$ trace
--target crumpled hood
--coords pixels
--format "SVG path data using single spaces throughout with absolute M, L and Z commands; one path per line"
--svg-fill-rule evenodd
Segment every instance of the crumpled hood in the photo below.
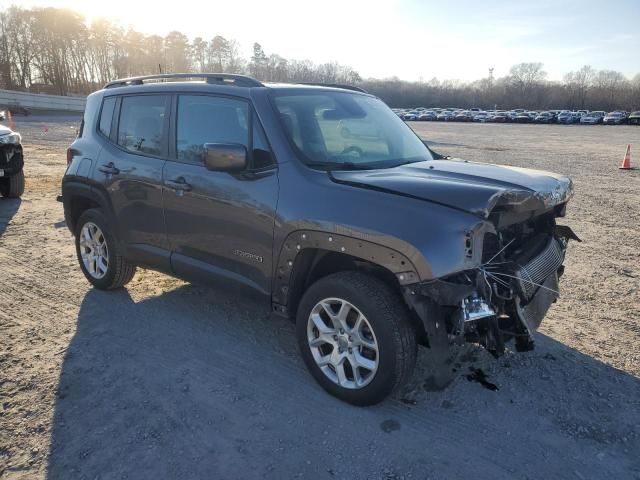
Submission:
M 3 125 L 0 125 L 0 136 L 1 136 L 12 133 L 14 132 L 9 128 Z
M 571 180 L 567 177 L 544 171 L 472 162 L 456 159 L 451 160 L 434 160 L 405 165 L 389 169 L 362 171 L 332 171 L 330 175 L 334 181 L 362 188 L 368 188 L 411 197 L 447 206 L 486 218 L 497 207 L 519 211 L 546 210 L 565 202 L 572 196 L 573 188 Z

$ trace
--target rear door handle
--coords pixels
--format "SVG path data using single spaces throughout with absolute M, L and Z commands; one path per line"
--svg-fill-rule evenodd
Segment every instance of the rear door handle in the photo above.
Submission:
M 116 168 L 112 161 L 110 163 L 100 166 L 98 170 L 103 173 L 107 174 L 116 175 L 120 173 L 120 169 Z
M 170 180 L 165 180 L 164 184 L 173 189 L 180 191 L 190 191 L 192 188 L 191 184 L 187 183 L 184 177 L 180 177 Z

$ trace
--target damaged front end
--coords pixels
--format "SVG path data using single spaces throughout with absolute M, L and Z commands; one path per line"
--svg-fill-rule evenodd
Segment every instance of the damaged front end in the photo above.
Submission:
M 0 125 L 0 178 L 10 177 L 22 171 L 24 164 L 23 151 L 21 143 L 21 137 L 19 133 L 13 132 L 7 128 Z
M 506 342 L 514 338 L 517 351 L 528 351 L 534 348 L 534 334 L 550 307 L 559 298 L 559 280 L 564 270 L 563 264 L 569 239 L 580 241 L 569 227 L 556 225 L 556 217 L 564 216 L 566 201 L 564 197 L 564 202 L 536 215 L 529 210 L 525 220 L 517 218 L 523 214 L 515 209 L 487 212 L 494 231 L 484 231 L 478 241 L 481 245 L 481 260 L 476 267 L 445 277 L 410 286 L 404 290 L 407 301 L 423 321 L 429 346 L 443 355 L 452 343 L 478 342 L 497 357 L 504 352 Z M 465 248 L 470 249 L 468 240 Z

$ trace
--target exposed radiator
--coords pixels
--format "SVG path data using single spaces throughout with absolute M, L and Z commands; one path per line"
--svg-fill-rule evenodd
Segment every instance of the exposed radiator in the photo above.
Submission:
M 538 289 L 540 285 L 544 284 L 546 279 L 557 271 L 564 261 L 565 251 L 555 237 L 551 237 L 549 242 L 542 252 L 523 266 L 521 266 L 515 271 L 516 281 L 522 294 L 527 300 L 531 299 Z

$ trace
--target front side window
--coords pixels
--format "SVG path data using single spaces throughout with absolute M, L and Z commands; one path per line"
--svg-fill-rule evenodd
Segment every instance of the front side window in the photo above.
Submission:
M 162 147 L 163 128 L 169 101 L 169 97 L 165 95 L 146 95 L 142 96 L 128 96 L 122 97 L 118 131 L 117 143 L 128 150 L 138 153 L 153 155 L 161 155 Z
M 176 140 L 177 144 L 176 148 L 178 160 L 203 164 L 205 151 L 204 147 L 205 143 L 232 143 L 244 145 L 248 150 L 249 146 L 249 131 L 248 104 L 244 101 L 226 98 L 200 95 L 181 95 L 178 99 L 178 106 Z
M 424 144 L 404 122 L 380 100 L 371 96 L 341 92 L 322 91 L 310 92 L 284 92 L 273 93 L 274 104 L 281 118 L 285 131 L 300 152 L 303 161 L 311 166 L 353 168 L 388 168 L 402 164 L 433 159 L 430 152 Z

